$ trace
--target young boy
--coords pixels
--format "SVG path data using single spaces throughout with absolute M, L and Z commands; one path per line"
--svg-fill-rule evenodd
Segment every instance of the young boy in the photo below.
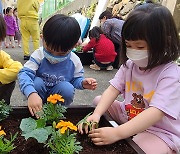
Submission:
M 17 77 L 17 75 L 19 71 L 22 67 L 22 64 L 20 62 L 12 60 L 10 56 L 6 53 L 4 51 L 0 50 L 0 100 L 4 99 L 7 104 L 10 104 L 10 99 L 13 91 L 15 87 L 15 81 Z M 0 16 L 0 42 L 2 42 L 6 36 L 6 25 L 4 20 L 1 14 Z
M 21 91 L 28 99 L 28 106 L 30 111 L 33 116 L 42 108 L 42 103 L 47 102 L 47 97 L 51 94 L 60 94 L 65 100 L 64 106 L 69 106 L 73 102 L 74 92 L 74 88 L 79 89 L 89 89 L 94 90 L 97 84 L 95 79 L 91 78 L 84 78 L 83 75 L 84 71 L 81 63 L 79 58 L 71 51 L 78 41 L 81 34 L 80 28 L 78 23 L 75 18 L 62 15 L 58 14 L 50 18 L 45 24 L 43 28 L 43 46 L 37 50 L 31 55 L 30 60 L 26 62 L 23 69 L 19 73 L 18 77 Z

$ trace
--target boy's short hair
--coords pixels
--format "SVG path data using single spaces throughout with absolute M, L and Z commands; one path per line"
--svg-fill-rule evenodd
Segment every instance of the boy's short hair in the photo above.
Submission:
M 121 58 L 123 64 L 125 64 L 128 58 L 127 59 L 126 52 L 126 45 L 125 40 L 133 40 L 131 41 L 140 40 L 144 40 L 147 42 L 148 48 L 149 60 L 148 65 L 145 70 L 150 69 L 151 69 L 159 65 L 168 63 L 169 62 L 177 60 L 177 59 L 180 55 L 180 45 L 177 30 L 172 16 L 169 10 L 165 7 L 158 4 L 148 3 L 143 4 L 137 7 L 130 13 L 125 22 L 122 29 L 122 45 Z
M 6 36 L 6 24 L 2 15 L 0 13 L 0 43 L 2 40 L 3 42 Z
M 57 14 L 50 18 L 45 24 L 43 28 L 43 38 L 47 46 L 53 50 L 56 51 L 66 52 L 73 48 L 78 41 L 80 37 L 81 33 L 80 27 L 78 23 L 75 18 L 71 17 L 61 14 Z

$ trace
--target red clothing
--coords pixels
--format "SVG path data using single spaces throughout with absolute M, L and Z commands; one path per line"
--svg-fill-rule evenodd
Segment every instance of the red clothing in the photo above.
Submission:
M 128 117 L 128 120 L 130 120 L 140 113 L 146 109 L 142 108 L 137 108 L 131 104 L 127 104 L 129 105 L 125 105 L 125 109 L 127 113 Z
M 100 38 L 97 42 L 95 38 L 92 38 L 89 43 L 85 46 L 83 47 L 83 51 L 87 52 L 88 51 L 92 49 L 93 47 L 95 50 L 95 59 L 100 62 L 114 62 L 115 58 L 117 54 L 115 51 L 115 49 L 114 45 L 111 40 L 110 40 L 103 34 L 101 34 Z

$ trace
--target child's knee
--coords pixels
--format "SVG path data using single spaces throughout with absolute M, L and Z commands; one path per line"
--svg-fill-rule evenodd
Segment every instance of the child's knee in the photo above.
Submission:
M 95 105 L 95 106 L 99 103 L 101 96 L 101 95 L 97 96 L 96 96 L 93 101 L 93 105 Z
M 62 82 L 55 86 L 55 88 L 53 92 L 53 93 L 57 93 L 61 95 L 62 95 L 63 99 L 64 97 L 65 102 L 65 106 L 69 106 L 73 101 L 75 91 L 74 87 L 71 83 L 67 82 L 64 81 L 62 84 Z
M 173 154 L 173 150 L 171 150 L 165 142 L 157 136 L 151 133 L 145 131 L 141 133 L 140 133 L 133 137 L 133 140 L 145 153 L 150 154 L 160 153 Z
M 56 85 L 58 86 L 60 90 L 62 95 L 65 97 L 73 97 L 74 95 L 74 91 L 75 93 L 74 87 L 71 83 L 67 82 L 63 82 L 63 83 Z

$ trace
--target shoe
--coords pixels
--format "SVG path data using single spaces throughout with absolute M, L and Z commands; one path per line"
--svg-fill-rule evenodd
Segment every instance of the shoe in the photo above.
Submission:
M 24 60 L 29 60 L 30 58 L 30 56 L 24 56 Z
M 15 46 L 12 46 L 12 48 L 15 48 Z
M 111 65 L 107 67 L 106 70 L 109 71 L 113 70 L 113 66 Z
M 91 64 L 90 67 L 91 69 L 99 71 L 100 69 L 101 71 L 101 68 L 95 64 Z
M 19 43 L 18 47 L 21 48 L 21 45 Z

